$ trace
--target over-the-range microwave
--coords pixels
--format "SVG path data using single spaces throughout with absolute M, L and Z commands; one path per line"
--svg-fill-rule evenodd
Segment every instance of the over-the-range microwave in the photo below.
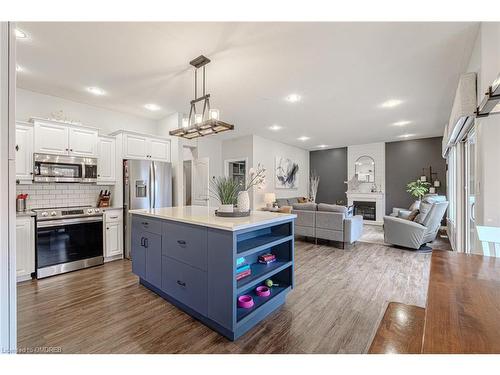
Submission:
M 97 182 L 97 158 L 56 155 L 48 154 L 34 153 L 34 182 L 81 182 L 90 183 Z

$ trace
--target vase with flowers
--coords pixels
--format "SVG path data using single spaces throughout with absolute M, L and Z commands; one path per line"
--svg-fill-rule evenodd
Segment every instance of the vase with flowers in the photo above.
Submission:
M 239 191 L 237 197 L 237 203 L 238 211 L 247 212 L 250 210 L 250 205 L 249 190 L 255 187 L 260 190 L 265 187 L 265 173 L 266 169 L 259 163 L 256 169 L 250 167 L 248 178 L 243 190 Z

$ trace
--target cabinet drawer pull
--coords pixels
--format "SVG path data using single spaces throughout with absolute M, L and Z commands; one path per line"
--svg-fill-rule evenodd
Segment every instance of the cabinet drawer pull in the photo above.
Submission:
M 177 284 L 184 287 L 186 286 L 186 283 L 179 280 L 177 280 Z
M 116 219 L 119 217 L 117 216 L 110 216 L 110 219 Z
M 142 222 L 141 224 L 145 226 L 148 226 L 149 223 L 147 222 Z
M 141 246 L 144 247 L 144 242 L 145 238 L 143 237 L 141 237 Z
M 148 248 L 148 238 L 145 238 L 144 241 L 144 247 L 147 248 Z
M 182 240 L 177 240 L 177 243 L 182 246 L 185 246 L 186 245 L 186 241 Z

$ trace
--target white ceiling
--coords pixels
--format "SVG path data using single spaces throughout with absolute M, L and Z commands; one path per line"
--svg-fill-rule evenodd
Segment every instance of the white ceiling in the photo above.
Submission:
M 459 74 L 465 71 L 478 29 L 477 23 L 19 23 L 19 27 L 29 35 L 29 39 L 18 42 L 18 62 L 25 70 L 18 75 L 18 87 L 158 120 L 173 112 L 187 112 L 193 95 L 193 75 L 188 62 L 202 53 L 213 61 L 207 68 L 207 87 L 212 96 L 212 107 L 221 109 L 221 119 L 235 125 L 236 131 L 224 137 L 253 133 L 308 149 L 323 144 L 333 147 L 381 141 L 398 140 L 403 133 L 415 134 L 416 138 L 441 135 L 449 116 Z M 87 86 L 97 86 L 107 91 L 107 95 L 98 97 L 84 91 Z M 380 104 L 389 99 L 400 99 L 404 103 L 394 108 L 381 108 Z M 302 95 L 302 102 L 292 104 L 283 99 L 290 93 Z M 147 103 L 156 103 L 162 107 L 162 111 L 150 112 L 142 107 Z M 398 127 L 391 124 L 402 120 L 411 121 L 410 125 Z M 284 128 L 274 133 L 267 128 L 277 123 Z M 303 142 L 296 139 L 301 136 L 309 136 L 310 140 Z

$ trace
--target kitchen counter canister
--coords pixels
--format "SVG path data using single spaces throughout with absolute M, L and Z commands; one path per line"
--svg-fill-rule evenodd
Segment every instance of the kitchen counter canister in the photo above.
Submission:
M 139 277 L 140 283 L 208 326 L 231 340 L 235 340 L 261 321 L 283 304 L 294 285 L 294 222 L 296 215 L 256 211 L 248 217 L 236 218 L 215 217 L 214 208 L 194 206 L 131 210 L 132 220 L 131 240 L 132 270 Z M 256 290 L 270 278 L 276 286 L 270 287 L 270 294 L 263 295 Z M 250 296 L 254 302 L 251 307 L 243 308 L 238 306 L 238 298 L 245 295 Z M 274 254 L 275 261 L 265 264 L 259 262 L 259 255 Z

